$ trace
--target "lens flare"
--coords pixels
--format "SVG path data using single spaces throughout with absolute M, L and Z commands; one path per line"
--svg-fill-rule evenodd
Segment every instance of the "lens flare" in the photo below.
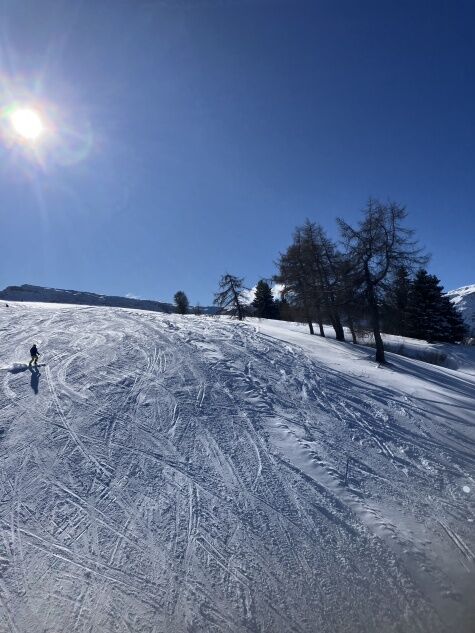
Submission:
M 87 114 L 87 109 L 79 103 L 69 103 L 68 109 L 45 93 L 45 87 L 40 79 L 32 77 L 14 77 L 3 75 L 0 70 L 0 164 L 6 164 L 15 171 L 22 170 L 27 172 L 39 168 L 45 172 L 59 166 L 70 166 L 85 161 L 97 147 L 97 141 Z
M 38 139 L 44 131 L 44 126 L 40 116 L 36 110 L 28 108 L 18 108 L 13 111 L 10 116 L 10 122 L 15 132 L 24 139 L 30 141 L 34 141 Z

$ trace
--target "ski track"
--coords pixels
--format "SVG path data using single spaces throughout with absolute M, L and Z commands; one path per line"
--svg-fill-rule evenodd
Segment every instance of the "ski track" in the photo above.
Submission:
M 130 310 L 19 304 L 0 315 L 4 335 L 0 343 L 2 362 L 23 362 L 19 355 L 36 339 L 46 363 L 35 376 L 28 368 L 3 372 L 0 406 L 0 633 L 107 632 L 181 633 L 202 631 L 230 633 L 449 632 L 470 633 L 475 620 L 470 598 L 473 590 L 474 559 L 473 506 L 456 492 L 461 478 L 474 481 L 474 454 L 468 431 L 441 419 L 434 421 L 409 398 L 377 386 L 367 391 L 344 375 L 318 365 L 295 347 L 261 335 L 245 324 L 203 317 L 183 317 Z M 446 555 L 443 561 L 431 552 L 434 545 Z M 347 458 L 351 469 L 345 482 Z

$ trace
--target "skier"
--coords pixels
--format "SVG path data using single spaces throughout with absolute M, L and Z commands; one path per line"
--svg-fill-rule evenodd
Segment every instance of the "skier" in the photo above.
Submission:
M 33 344 L 33 345 L 30 350 L 31 358 L 30 363 L 29 361 L 29 365 L 30 367 L 33 362 L 36 367 L 38 361 L 39 353 L 36 344 Z

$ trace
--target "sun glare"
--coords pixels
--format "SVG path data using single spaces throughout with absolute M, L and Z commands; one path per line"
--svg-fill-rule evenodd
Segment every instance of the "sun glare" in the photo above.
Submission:
M 36 110 L 28 108 L 19 108 L 12 113 L 10 119 L 13 128 L 16 133 L 25 140 L 34 141 L 38 139 L 44 130 L 44 126 L 40 116 Z

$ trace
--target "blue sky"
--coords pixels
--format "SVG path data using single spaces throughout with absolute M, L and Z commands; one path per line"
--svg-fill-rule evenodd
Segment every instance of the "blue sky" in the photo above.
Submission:
M 249 286 L 275 272 L 274 261 L 290 242 L 293 228 L 307 217 L 320 223 L 336 238 L 336 216 L 355 223 L 368 197 L 390 198 L 408 206 L 408 222 L 432 256 L 430 267 L 447 289 L 475 282 L 475 25 L 475 6 L 472 2 L 248 0 L 103 0 L 95 2 L 0 0 L 0 109 L 8 108 L 10 101 L 33 104 L 46 116 L 50 131 L 32 147 L 8 141 L 3 133 L 0 145 L 0 286 L 25 283 L 166 300 L 182 288 L 193 302 L 210 303 L 220 275 L 227 271 L 245 277 Z

